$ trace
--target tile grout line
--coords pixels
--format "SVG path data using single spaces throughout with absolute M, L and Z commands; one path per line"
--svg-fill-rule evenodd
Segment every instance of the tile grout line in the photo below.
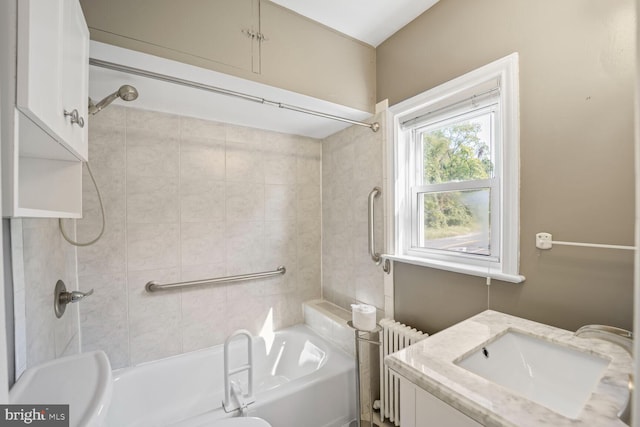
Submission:
M 127 339 L 128 351 L 128 366 L 132 366 L 131 324 L 130 301 L 129 270 L 128 265 L 129 258 L 128 247 L 129 240 L 128 225 L 128 177 L 128 169 L 127 165 L 128 157 L 128 135 L 129 109 L 125 108 L 124 121 L 124 177 L 125 175 L 124 184 L 124 234 L 125 274 L 126 308 Z

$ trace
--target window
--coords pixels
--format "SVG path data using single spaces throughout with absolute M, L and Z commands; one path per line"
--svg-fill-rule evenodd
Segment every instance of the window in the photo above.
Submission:
M 395 131 L 395 228 L 394 232 L 395 252 L 393 259 L 443 269 L 515 282 L 525 280 L 518 273 L 519 229 L 519 146 L 517 53 L 507 57 L 437 87 L 393 107 Z

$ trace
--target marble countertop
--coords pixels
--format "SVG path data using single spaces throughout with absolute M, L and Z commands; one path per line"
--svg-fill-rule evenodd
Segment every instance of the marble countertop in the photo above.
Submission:
M 616 415 L 625 404 L 628 396 L 627 389 L 628 379 L 632 369 L 631 357 L 620 347 L 602 340 L 579 338 L 572 332 L 490 310 L 487 310 L 385 358 L 386 365 L 418 386 L 485 426 L 507 426 L 511 427 L 546 426 L 598 427 L 602 426 L 621 427 L 627 426 Z M 454 362 L 479 349 L 481 345 L 507 331 L 515 330 L 571 348 L 597 355 L 611 361 L 578 419 L 569 419 L 545 407 L 456 365 Z

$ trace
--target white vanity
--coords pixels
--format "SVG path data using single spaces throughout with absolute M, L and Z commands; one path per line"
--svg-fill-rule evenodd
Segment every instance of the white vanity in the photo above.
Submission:
M 628 385 L 632 367 L 631 356 L 621 347 L 602 340 L 579 338 L 572 332 L 493 311 L 488 310 L 449 328 L 386 358 L 385 363 L 401 376 L 400 419 L 403 427 L 541 426 L 625 426 L 618 416 L 629 398 Z

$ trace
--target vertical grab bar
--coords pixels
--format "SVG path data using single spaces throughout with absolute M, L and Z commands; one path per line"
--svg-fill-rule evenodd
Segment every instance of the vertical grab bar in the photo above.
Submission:
M 369 193 L 368 200 L 368 243 L 369 255 L 376 265 L 379 265 L 383 260 L 381 256 L 375 249 L 375 228 L 374 205 L 375 198 L 379 196 L 382 192 L 379 187 L 374 187 L 372 191 Z M 383 270 L 386 274 L 390 272 L 390 261 L 384 258 Z
M 252 337 L 250 332 L 244 329 L 240 329 L 232 333 L 226 340 L 224 346 L 224 399 L 223 406 L 226 412 L 230 412 L 237 409 L 242 409 L 239 401 L 241 397 L 246 398 L 245 405 L 255 402 L 253 394 L 254 386 L 253 343 Z M 244 335 L 247 339 L 248 357 L 248 363 L 233 369 L 229 369 L 229 346 L 232 340 L 240 335 Z M 231 402 L 231 385 L 228 377 L 248 370 L 248 391 L 246 396 L 236 396 L 238 401 L 238 407 Z

